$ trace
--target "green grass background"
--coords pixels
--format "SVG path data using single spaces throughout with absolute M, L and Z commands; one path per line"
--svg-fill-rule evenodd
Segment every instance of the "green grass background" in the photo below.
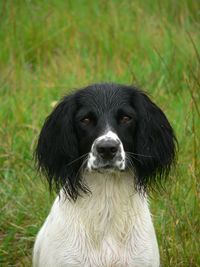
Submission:
M 179 0 L 141 0 L 129 1 L 107 0 L 98 1 L 86 0 L 63 1 L 57 0 L 0 0 L 0 7 L 0 266 L 31 266 L 31 254 L 35 236 L 48 213 L 54 196 L 50 196 L 47 186 L 36 173 L 33 160 L 34 147 L 44 119 L 52 109 L 51 103 L 72 90 L 91 83 L 104 81 L 138 85 L 148 92 L 152 98 L 166 113 L 176 132 L 179 143 L 179 150 L 176 170 L 172 172 L 164 192 L 154 193 L 151 200 L 151 208 L 160 247 L 162 266 L 200 266 L 200 246 L 199 196 L 200 154 L 199 148 L 200 138 L 200 1 Z

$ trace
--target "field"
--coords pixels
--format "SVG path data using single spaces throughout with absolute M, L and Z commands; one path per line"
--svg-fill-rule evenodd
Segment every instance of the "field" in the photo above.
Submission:
M 200 266 L 200 218 L 199 213 L 200 137 L 200 1 L 179 0 L 132 1 L 104 0 L 100 1 L 84 0 L 71 1 L 45 0 L 41 1 L 33 0 L 0 0 L 0 7 L 0 266 L 31 266 L 31 255 L 35 236 L 48 213 L 55 194 L 49 194 L 47 184 L 36 172 L 33 157 L 33 153 L 38 135 L 45 118 L 52 109 L 52 102 L 57 101 L 72 89 L 81 87 L 94 82 L 109 81 L 128 84 L 134 84 L 144 89 L 165 112 L 175 130 L 179 144 L 176 168 L 172 171 L 164 190 L 154 193 L 151 198 L 151 208 L 158 239 L 163 267 L 174 266 Z

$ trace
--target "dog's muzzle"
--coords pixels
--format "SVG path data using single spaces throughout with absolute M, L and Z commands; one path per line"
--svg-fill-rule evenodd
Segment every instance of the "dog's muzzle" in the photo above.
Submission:
M 87 168 L 90 170 L 94 170 L 110 168 L 122 170 L 126 169 L 125 168 L 125 154 L 124 149 L 122 143 L 119 138 L 114 132 L 110 131 L 103 135 L 101 136 L 95 140 L 90 151 L 88 160 L 87 164 Z

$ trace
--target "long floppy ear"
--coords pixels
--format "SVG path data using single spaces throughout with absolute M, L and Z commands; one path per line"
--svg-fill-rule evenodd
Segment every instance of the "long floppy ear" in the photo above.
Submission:
M 42 171 L 45 175 L 49 183 L 51 189 L 54 184 L 57 191 L 62 187 L 66 193 L 69 198 L 76 200 L 79 193 L 79 189 L 85 190 L 84 186 L 81 183 L 80 170 L 82 162 L 76 160 L 79 156 L 79 154 L 76 133 L 74 127 L 74 122 L 73 120 L 76 107 L 73 94 L 64 98 L 47 118 L 40 133 L 35 153 L 36 159 L 38 163 L 38 169 Z
M 137 184 L 139 188 L 146 189 L 148 185 L 152 185 L 152 182 L 157 182 L 161 178 L 165 178 L 168 174 L 173 163 L 175 158 L 176 148 L 176 138 L 172 128 L 165 115 L 160 108 L 153 103 L 146 94 L 140 91 L 136 91 L 137 93 L 133 96 L 134 102 L 134 106 L 137 112 L 137 121 L 136 132 L 134 137 L 135 143 L 134 141 L 135 146 L 134 151 L 136 155 L 136 159 L 134 162 L 134 166 L 136 166 L 137 180 Z

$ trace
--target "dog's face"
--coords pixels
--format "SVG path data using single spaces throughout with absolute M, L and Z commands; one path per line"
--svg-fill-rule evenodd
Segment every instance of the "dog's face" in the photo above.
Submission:
M 81 191 L 87 192 L 88 188 L 83 184 L 82 177 L 83 171 L 98 172 L 104 172 L 110 169 L 117 171 L 125 171 L 130 168 L 134 176 L 136 187 L 145 190 L 149 184 L 157 178 L 166 176 L 174 159 L 175 153 L 175 138 L 171 127 L 163 112 L 142 92 L 135 88 L 120 85 L 110 84 L 96 84 L 78 91 L 72 95 L 64 98 L 47 119 L 44 125 L 40 135 L 36 151 L 39 166 L 45 173 L 51 186 L 54 181 L 58 190 L 62 186 L 68 196 L 75 200 Z
M 126 156 L 125 151 L 133 151 L 134 145 L 134 138 L 133 138 L 135 126 L 137 121 L 136 113 L 131 103 L 127 93 L 119 88 L 115 88 L 109 87 L 107 88 L 99 86 L 99 87 L 87 89 L 83 91 L 78 95 L 77 100 L 78 106 L 80 106 L 75 115 L 75 127 L 79 142 L 80 153 L 81 155 L 89 153 L 87 163 L 85 167 L 89 170 L 97 170 L 106 168 L 114 168 L 120 170 L 125 170 L 126 166 Z

